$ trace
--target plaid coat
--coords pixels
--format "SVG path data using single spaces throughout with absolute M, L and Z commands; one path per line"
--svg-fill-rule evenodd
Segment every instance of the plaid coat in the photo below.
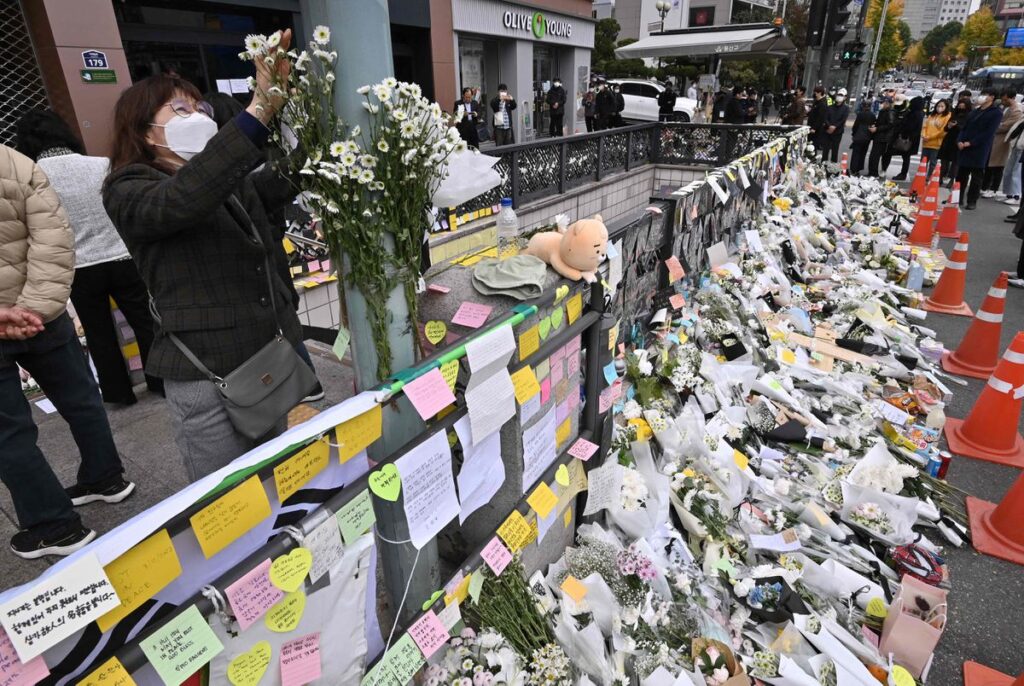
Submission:
M 292 290 L 281 274 L 288 272 L 281 241 L 276 240 L 267 214 L 289 202 L 295 195 L 292 185 L 268 165 L 260 173 L 250 174 L 266 157 L 232 120 L 200 152 L 172 176 L 146 164 L 132 164 L 110 174 L 104 187 L 104 205 L 146 282 L 161 320 L 147 363 L 147 374 L 171 380 L 194 380 L 206 378 L 178 350 L 164 332 L 173 331 L 210 370 L 222 377 L 238 367 L 272 339 L 277 330 L 264 262 L 269 258 L 278 323 L 291 343 L 301 342 L 301 327 L 292 305 Z M 264 247 L 259 247 L 243 214 L 229 200 L 233 193 L 240 200 L 260 235 Z

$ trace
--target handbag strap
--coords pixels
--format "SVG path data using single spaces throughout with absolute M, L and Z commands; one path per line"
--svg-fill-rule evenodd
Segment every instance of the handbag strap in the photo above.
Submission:
M 164 330 L 164 332 L 183 355 L 201 372 L 211 381 L 221 386 L 225 384 L 224 379 L 213 372 L 191 351 L 177 335 L 170 331 Z M 278 319 L 269 257 L 263 249 L 265 271 L 269 293 L 270 301 L 278 336 L 283 338 L 283 332 Z M 265 245 L 250 216 L 236 196 L 232 194 L 229 198 L 248 224 L 254 241 L 262 250 Z M 150 295 L 149 304 L 150 312 L 156 323 L 162 327 L 162 320 L 159 314 L 154 298 Z

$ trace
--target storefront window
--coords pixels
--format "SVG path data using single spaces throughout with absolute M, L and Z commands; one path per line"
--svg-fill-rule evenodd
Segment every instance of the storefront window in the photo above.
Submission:
M 550 119 L 546 102 L 546 95 L 551 87 L 552 79 L 557 75 L 557 53 L 555 49 L 549 46 L 541 44 L 533 44 L 533 76 L 534 128 L 540 136 L 543 132 L 547 132 Z

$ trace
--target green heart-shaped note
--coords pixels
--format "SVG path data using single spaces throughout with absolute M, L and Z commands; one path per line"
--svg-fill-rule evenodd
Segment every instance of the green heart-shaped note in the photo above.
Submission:
M 569 285 L 561 285 L 556 290 L 555 304 L 559 303 L 563 299 L 568 295 L 569 291 Z
M 379 470 L 373 472 L 369 475 L 368 482 L 370 490 L 380 498 L 393 502 L 397 501 L 401 490 L 401 479 L 397 467 L 393 464 L 386 464 Z
M 423 603 L 422 608 L 424 612 L 428 611 L 433 604 L 441 597 L 445 594 L 443 590 L 436 590 L 434 594 Z
M 540 336 L 542 340 L 546 340 L 551 330 L 551 321 L 550 317 L 546 317 L 540 321 L 538 327 Z
M 563 486 L 568 486 L 570 483 L 570 475 L 566 465 L 562 464 L 557 468 L 555 475 L 555 479 L 557 483 Z
M 551 314 L 550 317 L 551 323 L 553 328 L 557 330 L 561 326 L 563 319 L 563 311 L 561 307 L 557 307 Z

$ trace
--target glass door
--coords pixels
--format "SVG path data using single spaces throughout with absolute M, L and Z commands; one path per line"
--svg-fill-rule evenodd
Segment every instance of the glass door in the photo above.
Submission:
M 547 105 L 545 101 L 547 93 L 550 89 L 552 80 L 557 75 L 557 63 L 555 50 L 550 46 L 535 43 L 533 47 L 533 97 L 534 125 L 537 137 L 547 136 L 550 118 Z

